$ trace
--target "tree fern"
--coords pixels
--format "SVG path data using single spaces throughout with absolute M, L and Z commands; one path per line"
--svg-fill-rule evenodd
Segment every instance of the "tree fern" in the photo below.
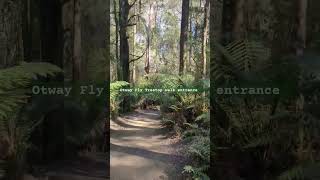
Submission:
M 24 88 L 28 87 L 31 83 L 33 79 L 37 79 L 38 76 L 47 77 L 47 76 L 62 72 L 57 66 L 52 65 L 48 63 L 21 63 L 20 65 L 13 67 L 5 69 L 0 70 L 0 120 L 7 118 L 9 112 L 12 112 L 16 108 L 22 103 L 24 103 L 27 97 Z
M 215 47 L 217 51 L 221 52 L 223 56 L 225 61 L 216 58 L 216 60 L 211 62 L 212 64 L 212 68 L 211 72 L 213 77 L 217 80 L 222 78 L 227 79 L 238 78 L 244 76 L 251 76 L 253 77 L 252 73 L 256 73 L 269 67 L 271 63 L 270 58 L 270 50 L 261 43 L 255 41 L 245 40 L 236 41 L 229 44 L 225 47 L 221 46 L 219 43 L 215 43 Z
M 28 142 L 30 136 L 35 127 L 41 122 L 39 121 L 32 121 L 26 120 L 24 116 L 20 116 L 19 110 L 21 105 L 26 102 L 27 97 L 25 88 L 26 88 L 31 84 L 32 80 L 37 79 L 38 76 L 46 77 L 49 75 L 62 72 L 58 67 L 47 63 L 21 63 L 20 65 L 5 69 L 0 70 L 0 138 L 8 143 L 7 161 L 2 161 L 0 169 L 5 170 L 5 178 L 9 179 L 15 177 L 23 171 L 22 168 L 25 154 L 30 145 Z
M 270 51 L 269 49 L 264 47 L 261 43 L 253 41 L 245 40 L 241 40 L 243 41 L 237 41 L 233 42 L 226 46 L 227 53 L 228 52 L 229 52 L 231 56 L 227 56 L 227 57 L 231 57 L 233 58 L 228 60 L 235 66 L 237 70 L 245 72 L 262 70 L 270 65 L 269 62 L 270 55 Z

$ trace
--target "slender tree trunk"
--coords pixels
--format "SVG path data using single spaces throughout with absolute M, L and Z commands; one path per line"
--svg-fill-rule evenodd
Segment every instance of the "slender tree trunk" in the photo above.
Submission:
M 207 54 L 206 56 L 207 43 L 209 27 L 209 13 L 210 7 L 209 9 L 210 4 L 210 0 L 206 0 L 205 5 L 204 19 L 203 24 L 203 31 L 201 39 L 202 43 L 201 50 L 201 57 L 200 76 L 205 77 L 207 72 L 206 73 L 207 63 Z
M 32 57 L 32 47 L 33 49 L 32 40 L 32 28 L 31 13 L 32 15 L 31 6 L 32 8 L 31 0 L 26 0 L 24 3 L 24 23 L 24 33 L 23 31 L 24 37 L 23 35 L 24 43 L 24 60 L 27 61 L 31 61 Z
M 106 81 L 109 82 L 110 82 L 110 58 L 111 60 L 110 53 L 110 1 L 107 1 L 106 12 L 107 12 L 106 25 L 107 29 L 106 30 L 106 55 L 107 59 L 106 74 Z M 109 129 L 110 125 L 110 105 L 109 107 L 110 102 L 110 94 L 108 94 L 109 97 L 106 98 L 106 110 L 104 115 L 105 117 L 104 136 L 104 152 L 108 152 L 110 148 L 110 143 L 108 142 L 109 136 L 110 138 L 110 133 Z M 107 87 L 107 89 L 110 89 L 110 83 L 106 83 Z M 109 162 L 107 163 L 110 163 L 110 159 L 108 157 L 107 159 Z M 106 170 L 110 172 L 109 168 Z
M 133 43 L 132 53 L 135 58 L 135 54 L 136 40 L 137 24 L 138 22 L 136 17 L 135 20 L 136 25 L 134 25 L 133 30 L 133 41 L 132 45 Z M 134 85 L 136 81 L 136 67 L 137 69 L 135 62 L 132 62 L 133 67 L 132 68 L 132 81 Z M 136 6 L 132 7 L 134 8 L 134 16 L 136 13 Z
M 188 37 L 188 27 L 189 9 L 189 0 L 183 0 L 182 3 L 182 9 L 181 22 L 180 39 L 180 49 L 179 66 L 179 75 L 183 75 L 184 73 L 184 55 L 185 43 Z
M 128 0 L 120 0 L 120 24 L 120 34 L 119 32 L 120 38 L 120 59 L 122 70 L 122 80 L 125 81 L 130 82 L 129 63 L 129 45 L 127 33 L 128 19 L 129 11 L 129 7 Z
M 297 41 L 296 55 L 299 56 L 303 56 L 305 48 L 306 48 L 306 38 L 307 18 L 307 14 L 308 0 L 298 0 L 298 8 L 299 6 L 298 15 L 298 22 L 297 33 L 297 37 L 298 43 Z
M 73 79 L 74 81 L 78 81 L 82 79 L 81 76 L 82 69 L 81 52 L 81 11 L 80 0 L 74 0 L 74 24 L 73 31 L 74 29 L 73 50 Z
M 119 54 L 119 22 L 118 15 L 120 15 L 120 13 L 117 13 L 117 1 L 115 0 L 113 0 L 114 19 L 115 23 L 115 37 L 116 41 L 115 46 L 116 62 L 119 62 L 120 61 Z M 120 80 L 121 80 L 121 63 L 116 63 L 117 79 Z
M 192 17 L 192 12 L 190 9 L 189 20 L 189 44 L 188 42 L 189 46 L 188 59 L 188 63 L 186 68 L 186 72 L 189 73 L 191 73 L 191 68 L 192 62 L 191 64 L 192 60 L 191 62 L 192 58 L 193 44 L 192 42 L 193 38 L 192 27 L 192 21 L 193 15 Z M 191 0 L 190 5 L 192 8 L 192 2 Z
M 71 80 L 73 75 L 73 52 L 74 34 L 73 36 L 74 30 L 73 31 L 74 23 L 74 1 L 69 1 L 65 3 L 64 3 L 62 7 L 62 25 L 63 35 L 62 33 L 63 39 L 63 52 L 62 56 L 65 74 L 66 79 Z M 41 46 L 39 47 L 42 47 L 42 39 L 41 42 Z M 42 57 L 42 52 L 41 54 L 41 59 Z
M 145 64 L 145 73 L 146 75 L 150 73 L 150 59 L 151 43 L 151 36 L 152 26 L 151 22 L 152 24 L 151 16 L 152 4 L 150 4 L 148 15 L 148 28 L 147 45 L 146 59 Z

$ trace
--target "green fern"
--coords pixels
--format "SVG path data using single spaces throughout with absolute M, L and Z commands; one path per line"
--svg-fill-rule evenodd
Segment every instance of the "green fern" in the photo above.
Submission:
M 203 172 L 203 171 L 208 168 L 207 167 L 203 168 L 198 168 L 197 168 L 189 165 L 185 166 L 182 173 L 186 174 L 190 174 L 194 180 L 210 180 L 209 176 L 208 176 L 204 173 Z
M 216 48 L 222 55 L 226 61 L 222 61 L 221 59 L 216 58 L 216 60 L 211 62 L 212 63 L 212 67 L 211 71 L 212 75 L 216 81 L 223 80 L 232 80 L 240 78 L 238 77 L 247 78 L 255 78 L 252 74 L 258 73 L 263 70 L 267 69 L 271 65 L 270 56 L 271 54 L 269 49 L 265 47 L 260 43 L 255 41 L 245 40 L 237 41 L 231 43 L 225 47 L 221 46 L 219 43 L 215 43 Z
M 62 72 L 61 69 L 48 63 L 24 63 L 24 62 L 17 66 L 0 70 L 0 137 L 2 141 L 7 141 L 8 145 L 7 160 L 2 163 L 0 169 L 5 170 L 5 177 L 8 179 L 15 177 L 23 171 L 22 167 L 26 151 L 30 148 L 30 144 L 28 142 L 30 136 L 35 127 L 41 122 L 39 121 L 31 121 L 24 119 L 24 116 L 20 116 L 19 110 L 22 104 L 26 102 L 28 96 L 26 96 L 26 89 L 38 76 L 45 77 Z
M 13 111 L 15 109 L 22 103 L 24 103 L 27 97 L 25 88 L 27 88 L 31 84 L 32 80 L 37 79 L 38 76 L 44 77 L 56 75 L 54 74 L 58 73 L 62 73 L 61 69 L 56 66 L 52 65 L 48 63 L 24 63 L 24 62 L 19 65 L 14 67 L 9 68 L 0 70 L 0 120 L 8 117 L 8 113 Z
M 118 112 L 119 108 L 119 104 L 121 103 L 122 99 L 122 98 L 121 94 L 119 90 L 122 88 L 125 88 L 129 86 L 130 84 L 128 82 L 122 81 L 117 81 L 110 84 L 110 100 L 111 116 L 116 116 Z
M 253 41 L 245 40 L 240 40 L 242 41 L 237 41 L 230 43 L 227 47 L 226 45 L 226 49 L 230 55 L 231 56 L 226 56 L 232 64 L 237 70 L 245 72 L 262 70 L 269 66 L 270 64 L 269 59 L 271 54 L 269 49 L 264 47 L 261 43 Z

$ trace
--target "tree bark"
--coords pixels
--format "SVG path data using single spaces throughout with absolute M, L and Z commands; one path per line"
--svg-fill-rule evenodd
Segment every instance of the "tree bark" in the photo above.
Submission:
M 235 0 L 225 0 L 223 1 L 222 16 L 222 28 L 223 34 L 221 34 L 222 38 L 222 44 L 225 45 L 230 44 L 228 43 L 232 42 L 233 37 L 232 36 L 233 32 L 234 20 L 234 6 Z
M 192 65 L 191 60 L 192 60 L 193 44 L 192 42 L 193 38 L 192 29 L 193 21 L 192 23 L 193 16 L 192 12 L 193 13 L 192 9 L 190 9 L 189 16 L 189 34 L 188 38 L 189 44 L 188 42 L 189 47 L 188 54 L 188 60 L 186 64 L 187 68 L 186 66 L 186 71 L 187 73 L 191 73 L 192 71 L 192 67 L 191 69 Z M 190 7 L 192 7 L 192 0 L 190 3 Z
M 62 7 L 62 25 L 63 35 L 62 33 L 63 39 L 63 52 L 62 56 L 63 62 L 64 67 L 63 68 L 65 72 L 65 77 L 67 80 L 71 80 L 73 75 L 72 70 L 73 72 L 73 43 L 74 43 L 73 39 L 73 35 L 74 13 L 74 1 L 69 1 L 65 3 L 64 3 Z
M 203 24 L 203 31 L 201 39 L 202 43 L 201 48 L 201 60 L 200 73 L 201 77 L 205 77 L 207 72 L 206 73 L 207 63 L 207 57 L 206 53 L 207 45 L 208 32 L 209 30 L 208 28 L 209 24 L 209 20 L 210 0 L 206 0 L 205 5 L 204 19 Z
M 245 34 L 244 33 L 244 27 L 243 29 L 244 23 L 244 16 L 245 10 L 244 12 L 245 4 L 245 0 L 237 0 L 236 4 L 235 5 L 235 13 L 233 29 L 233 34 L 232 39 L 234 40 L 238 40 L 243 39 Z
M 116 62 L 117 72 L 117 79 L 120 80 L 121 80 L 121 63 L 117 63 L 120 62 L 119 53 L 119 22 L 118 15 L 119 15 L 121 14 L 117 12 L 117 1 L 115 0 L 113 0 L 113 9 L 114 13 L 115 29 L 115 40 L 116 38 L 115 49 L 116 60 L 117 64 Z
M 22 26 L 22 5 L 20 1 L 16 1 L 2 0 L 0 3 L 0 68 L 8 67 L 13 65 L 20 61 L 22 61 L 24 56 L 23 51 Z
M 183 75 L 184 73 L 184 53 L 185 43 L 188 37 L 188 27 L 189 9 L 189 0 L 183 0 L 182 3 L 182 9 L 181 22 L 180 39 L 180 49 L 179 66 L 179 75 Z
M 110 38 L 110 1 L 107 1 L 107 5 L 106 10 L 107 14 L 106 27 L 107 27 L 106 32 L 106 37 L 107 35 L 106 42 L 106 53 L 107 61 L 106 74 L 106 78 L 107 84 L 106 82 L 107 89 L 110 89 L 110 80 Z M 109 141 L 110 133 L 109 129 L 110 125 L 110 105 L 109 107 L 110 101 L 110 94 L 108 93 L 106 100 L 106 110 L 104 115 L 105 117 L 104 137 L 104 152 L 108 152 L 110 148 L 110 143 Z M 107 159 L 108 163 L 110 163 L 110 159 L 108 157 Z M 110 172 L 109 168 L 106 170 Z
M 304 51 L 306 47 L 306 38 L 307 18 L 307 14 L 308 0 L 298 0 L 298 8 L 299 6 L 298 15 L 298 19 L 297 36 L 297 42 L 296 55 L 298 56 L 302 56 L 304 55 Z
M 82 79 L 81 76 L 82 69 L 81 54 L 81 11 L 80 0 L 74 0 L 74 24 L 73 31 L 74 29 L 73 48 L 73 79 L 74 81 L 78 81 Z
M 151 37 L 152 25 L 151 18 L 152 14 L 151 13 L 152 7 L 152 3 L 151 3 L 149 8 L 148 17 L 148 30 L 147 43 L 147 47 L 146 58 L 145 65 L 144 70 L 145 68 L 145 73 L 146 75 L 150 73 L 150 59 L 151 43 Z
M 128 2 L 128 0 L 120 0 L 119 9 L 120 7 L 120 21 L 119 25 L 120 27 L 119 31 L 120 39 L 120 59 L 122 71 L 122 80 L 125 81 L 130 82 L 129 62 L 129 45 L 127 33 L 128 19 L 129 12 L 130 8 Z
M 137 28 L 137 24 L 138 22 L 136 17 L 135 19 L 135 23 L 136 23 L 133 28 L 133 32 L 132 47 L 133 45 L 132 49 L 132 53 L 135 58 L 136 39 Z M 132 62 L 132 83 L 135 84 L 137 76 L 137 74 L 135 73 L 137 73 L 136 69 L 137 71 L 137 67 L 135 62 Z M 134 16 L 136 13 L 136 6 L 132 7 L 134 8 Z

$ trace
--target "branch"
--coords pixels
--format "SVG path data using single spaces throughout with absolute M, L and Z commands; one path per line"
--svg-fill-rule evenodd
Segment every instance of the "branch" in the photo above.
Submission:
M 132 26 L 138 25 L 135 23 L 132 24 L 127 24 L 127 27 Z
M 128 20 L 128 22 L 129 24 L 131 20 L 136 17 L 140 17 L 140 15 L 138 14 L 134 14 L 136 15 L 132 15 Z
M 146 53 L 148 49 L 148 45 L 147 45 L 143 54 L 140 56 L 136 58 L 131 60 L 131 61 L 128 62 L 130 63 L 136 61 L 142 58 Z M 144 18 L 139 15 L 136 16 L 141 17 L 141 19 L 144 23 L 145 28 L 147 32 L 147 38 L 148 40 L 150 36 L 148 32 L 149 31 L 144 19 Z
M 129 4 L 129 9 L 130 9 L 134 6 L 137 1 L 138 0 L 133 0 L 135 1 L 131 4 Z
M 137 58 L 130 60 L 129 63 L 135 62 L 136 61 L 142 58 L 145 54 L 146 54 L 147 48 L 141 56 L 137 56 Z M 131 54 L 129 55 L 136 56 L 132 54 Z

